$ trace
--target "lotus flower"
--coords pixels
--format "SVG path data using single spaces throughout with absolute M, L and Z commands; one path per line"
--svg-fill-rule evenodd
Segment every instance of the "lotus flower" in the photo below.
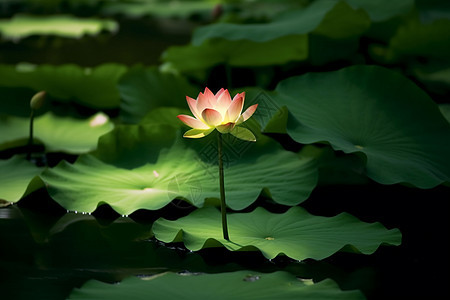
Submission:
M 194 117 L 186 115 L 178 115 L 179 119 L 188 126 L 192 128 L 185 133 L 183 137 L 190 138 L 201 138 L 206 136 L 216 129 L 221 133 L 229 133 L 240 139 L 248 141 L 256 141 L 255 137 L 251 131 L 245 128 L 237 126 L 251 117 L 259 104 L 252 105 L 242 114 L 245 96 L 245 92 L 236 94 L 232 100 L 227 89 L 220 89 L 215 95 L 206 87 L 204 93 L 200 92 L 196 100 L 186 95 L 186 99 L 190 109 Z

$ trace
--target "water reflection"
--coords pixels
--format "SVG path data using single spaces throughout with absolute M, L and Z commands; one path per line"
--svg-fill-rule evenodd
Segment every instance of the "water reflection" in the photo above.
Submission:
M 98 219 L 93 215 L 69 213 L 51 214 L 14 205 L 0 210 L 0 287 L 3 299 L 66 299 L 74 287 L 79 287 L 88 280 L 93 279 L 111 283 L 120 281 L 128 276 L 148 276 L 167 271 L 217 273 L 249 269 L 261 272 L 270 272 L 285 270 L 303 278 L 320 278 L 330 277 L 323 274 L 333 274 L 348 281 L 350 272 L 340 270 L 325 262 L 308 261 L 298 262 L 285 257 L 279 257 L 272 261 L 268 261 L 258 252 L 231 252 L 222 247 L 203 250 L 196 252 L 187 251 L 182 244 L 164 244 L 152 238 L 151 224 L 139 223 L 128 217 L 121 217 L 110 220 Z M 356 288 L 350 284 L 349 288 Z

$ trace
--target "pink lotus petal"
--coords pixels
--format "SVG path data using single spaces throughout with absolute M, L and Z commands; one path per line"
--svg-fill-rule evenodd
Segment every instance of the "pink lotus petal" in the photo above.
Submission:
M 202 112 L 202 117 L 205 123 L 210 126 L 213 127 L 217 126 L 218 125 L 222 122 L 223 118 L 221 114 L 217 111 L 215 109 L 211 109 L 207 108 Z
M 238 98 L 241 97 L 244 99 L 245 99 L 245 92 L 241 92 L 243 93 L 238 93 L 234 96 L 233 101 Z
M 226 120 L 227 121 L 232 122 L 236 122 L 240 115 L 243 107 L 244 101 L 245 93 L 240 93 L 242 94 L 237 94 L 234 98 L 227 111 Z
M 215 98 L 218 99 L 219 99 L 220 95 L 225 91 L 227 91 L 223 88 L 222 88 L 215 94 Z
M 214 129 L 215 128 L 212 128 L 204 130 L 202 129 L 191 129 L 184 133 L 183 137 L 190 138 L 201 138 L 206 136 L 211 133 Z
M 245 112 L 241 115 L 236 123 L 238 125 L 244 122 L 248 119 L 253 115 L 257 108 L 258 104 L 255 104 L 247 108 Z
M 232 102 L 231 97 L 228 91 L 229 90 L 224 90 L 218 97 L 216 93 L 217 101 L 217 109 L 221 114 L 225 115 L 226 112 L 228 108 Z
M 230 122 L 225 124 L 219 125 L 215 128 L 221 133 L 227 133 L 231 132 L 234 128 L 236 123 Z
M 209 108 L 214 108 L 215 106 L 216 101 L 213 93 L 207 88 L 205 88 L 205 92 L 203 93 L 199 93 L 198 97 L 197 98 L 197 103 L 196 108 L 199 113 L 203 111 L 204 109 Z
M 186 96 L 186 99 L 189 107 L 194 116 L 195 117 L 200 120 L 201 120 L 201 115 L 198 111 L 196 107 L 197 107 L 197 100 L 194 99 L 188 96 Z
M 187 115 L 178 115 L 177 117 L 185 124 L 190 127 L 192 128 L 201 129 L 209 129 L 210 127 L 205 124 L 197 119 Z

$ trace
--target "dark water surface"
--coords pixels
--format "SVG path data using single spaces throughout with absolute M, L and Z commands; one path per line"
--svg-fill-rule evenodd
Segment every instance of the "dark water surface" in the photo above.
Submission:
M 159 217 L 176 218 L 188 213 L 190 209 L 181 209 L 171 205 L 158 212 L 139 211 L 127 217 L 118 216 L 108 207 L 101 208 L 93 215 L 68 213 L 50 199 L 45 191 L 39 191 L 22 200 L 18 204 L 0 209 L 0 299 L 66 299 L 72 289 L 91 279 L 113 283 L 129 276 L 147 276 L 167 271 L 215 273 L 248 269 L 262 272 L 287 271 L 297 276 L 317 280 L 332 278 L 344 289 L 361 289 L 368 299 L 444 299 L 449 297 L 449 250 L 450 222 L 448 205 L 450 198 L 450 188 L 442 186 L 431 190 L 422 190 L 399 186 L 386 186 L 373 183 L 360 186 L 329 186 L 316 188 L 310 198 L 301 205 L 313 214 L 331 216 L 345 211 L 367 222 L 380 222 L 389 228 L 399 227 L 403 235 L 403 244 L 398 247 L 381 247 L 372 255 L 338 253 L 322 261 L 310 260 L 299 262 L 283 257 L 268 261 L 258 252 L 230 252 L 222 248 L 203 250 L 192 254 L 181 245 L 165 245 L 151 238 L 151 223 Z M 102 63 L 115 62 L 130 65 L 141 63 L 148 65 L 158 64 L 161 53 L 170 45 L 188 43 L 193 25 L 182 20 L 170 28 L 153 20 L 145 19 L 136 21 L 121 21 L 121 29 L 116 36 L 88 37 L 75 41 L 49 37 L 30 37 L 20 43 L 4 42 L 0 52 L 0 61 L 11 64 L 25 61 L 38 64 L 53 64 L 74 63 L 84 66 L 95 66 Z M 248 84 L 243 78 L 233 77 L 233 83 Z M 266 203 L 257 202 L 249 210 L 259 205 L 268 208 Z
M 188 213 L 189 209 L 181 209 L 171 205 L 158 212 L 139 211 L 128 217 L 120 217 L 107 207 L 102 207 L 93 215 L 68 213 L 56 204 L 42 191 L 14 205 L 0 209 L 0 299 L 66 299 L 73 288 L 78 287 L 91 278 L 111 283 L 117 282 L 128 276 L 147 276 L 167 271 L 182 272 L 201 272 L 212 273 L 242 270 L 265 272 L 283 270 L 304 278 L 312 278 L 317 281 L 331 277 L 344 289 L 361 289 L 369 299 L 390 299 L 396 297 L 406 298 L 411 296 L 442 297 L 447 294 L 448 266 L 448 245 L 449 221 L 446 217 L 448 211 L 444 209 L 448 188 L 443 187 L 430 191 L 415 190 L 403 187 L 377 187 L 366 200 L 360 199 L 359 205 L 351 198 L 329 201 L 334 193 L 343 194 L 343 187 L 318 188 L 303 206 L 315 214 L 332 215 L 345 210 L 367 222 L 380 221 L 389 228 L 398 226 L 403 234 L 403 244 L 398 247 L 382 246 L 372 255 L 338 253 L 322 261 L 307 260 L 300 262 L 283 257 L 269 261 L 258 252 L 230 252 L 222 248 L 203 250 L 195 253 L 187 250 L 180 244 L 165 245 L 153 239 L 151 233 L 151 223 L 159 216 L 175 218 Z M 397 198 L 380 199 L 387 191 L 396 192 Z M 348 195 L 358 195 L 358 188 L 354 186 Z M 428 199 L 417 202 L 416 197 L 427 194 Z M 361 192 L 367 193 L 367 186 Z

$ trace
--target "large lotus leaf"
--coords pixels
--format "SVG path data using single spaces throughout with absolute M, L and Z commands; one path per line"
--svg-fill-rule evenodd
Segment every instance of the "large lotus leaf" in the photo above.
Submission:
M 202 12 L 210 14 L 216 4 L 215 1 L 166 1 L 143 1 L 135 3 L 131 2 L 108 2 L 102 10 L 103 13 L 108 14 L 124 14 L 130 17 L 142 17 L 146 16 L 167 17 L 188 17 L 193 14 L 197 14 Z
M 19 64 L 17 65 L 0 65 L 0 86 L 11 87 L 21 87 L 30 88 L 36 91 L 44 90 L 48 92 L 51 96 L 60 100 L 73 100 L 90 107 L 102 109 L 111 108 L 115 108 L 119 106 L 120 96 L 116 86 L 119 79 L 126 71 L 127 67 L 116 64 L 105 64 L 92 68 L 85 68 L 75 65 L 70 64 L 58 66 L 44 65 Z M 9 101 L 5 99 L 1 101 Z
M 260 207 L 249 213 L 238 213 L 228 214 L 228 222 L 230 241 L 223 238 L 220 212 L 215 208 L 209 207 L 196 210 L 189 215 L 174 221 L 171 221 L 161 218 L 155 222 L 152 229 L 156 238 L 164 242 L 183 242 L 188 249 L 195 251 L 205 248 L 223 246 L 232 251 L 240 251 L 259 249 L 266 258 L 272 259 L 278 255 L 283 254 L 293 259 L 302 260 L 309 258 L 320 260 L 332 255 L 338 251 L 343 250 L 366 254 L 373 254 L 381 244 L 399 245 L 401 241 L 401 232 L 397 229 L 388 230 L 379 223 L 365 223 L 350 215 L 345 213 L 332 217 L 313 216 L 304 209 L 299 207 L 293 207 L 282 214 L 273 214 Z
M 154 162 L 160 150 L 171 146 L 176 138 L 180 138 L 177 130 L 175 127 L 162 124 L 157 124 L 152 123 L 136 125 L 134 124 L 128 125 L 118 125 L 110 132 L 99 138 L 97 150 L 94 153 L 95 156 L 107 163 L 124 168 L 135 168 L 149 162 Z
M 450 179 L 450 125 L 439 111 L 438 107 L 422 90 L 399 74 L 380 67 L 372 66 L 355 66 L 333 72 L 309 74 L 290 78 L 280 82 L 272 96 L 278 100 L 280 106 L 285 105 L 290 113 L 287 132 L 296 141 L 302 143 L 329 142 L 335 150 L 341 150 L 346 153 L 361 152 L 367 156 L 366 172 L 369 177 L 383 184 L 409 183 L 421 188 L 431 188 Z
M 142 118 L 140 124 L 134 124 L 116 125 L 112 131 L 99 138 L 97 149 L 93 154 L 102 161 L 123 168 L 132 169 L 147 163 L 155 163 L 161 149 L 170 147 L 175 140 L 182 141 L 180 128 L 185 125 L 177 119 L 177 115 L 182 114 L 192 114 L 189 110 L 173 107 L 159 107 L 152 110 Z M 200 147 L 204 144 L 196 140 Z
M 323 0 L 314 2 L 305 9 L 296 9 L 280 15 L 271 22 L 259 24 L 241 24 L 219 23 L 198 28 L 194 33 L 192 45 L 171 47 L 164 53 L 163 58 L 167 65 L 179 71 L 195 71 L 205 69 L 220 63 L 226 63 L 233 66 L 259 66 L 281 64 L 291 61 L 300 61 L 308 58 L 309 46 L 307 34 L 312 33 L 334 39 L 343 39 L 358 36 L 368 28 L 370 22 L 366 14 L 361 11 L 355 11 L 343 2 Z
M 35 118 L 34 123 L 34 138 L 44 143 L 48 152 L 56 152 L 61 151 L 76 154 L 92 151 L 96 148 L 98 138 L 109 131 L 113 129 L 113 124 L 105 114 L 99 113 L 87 119 L 76 119 L 57 116 L 50 112 Z M 4 117 L 0 119 L 0 150 L 7 148 L 17 140 L 22 143 L 26 143 L 29 132 L 29 118 L 8 117 Z
M 120 106 L 121 110 L 121 116 L 123 121 L 129 123 L 137 123 L 151 110 L 160 106 L 167 106 L 186 107 L 186 95 L 196 98 L 198 90 L 189 83 L 185 78 L 171 74 L 162 73 L 155 67 L 146 68 L 140 67 L 136 67 L 128 72 L 120 81 L 118 87 L 123 101 Z
M 303 281 L 286 272 L 262 273 L 244 270 L 229 273 L 190 275 L 182 275 L 170 272 L 144 278 L 131 277 L 115 285 L 108 284 L 97 281 L 89 281 L 80 288 L 73 291 L 70 296 L 71 300 L 94 299 L 128 299 L 132 300 L 145 299 L 165 299 L 169 300 L 190 299 L 240 300 L 265 299 L 299 299 L 303 297 L 309 299 L 340 299 L 345 300 L 366 299 L 360 291 L 342 291 L 335 282 L 329 279 L 313 284 L 310 280 Z
M 226 63 L 233 66 L 259 66 L 281 64 L 291 61 L 298 60 L 305 60 L 308 56 L 308 40 L 306 35 L 288 35 L 269 41 L 263 43 L 247 40 L 232 41 L 224 39 L 207 40 L 200 45 L 174 46 L 167 49 L 163 55 L 163 59 L 167 64 L 164 66 L 176 69 L 181 72 L 202 70 L 221 63 Z M 272 54 L 277 52 L 277 56 Z
M 354 8 L 361 8 L 365 10 L 369 15 L 373 21 L 377 22 L 381 22 L 400 15 L 404 15 L 410 12 L 414 6 L 414 0 L 398 0 L 394 1 L 388 0 L 380 0 L 376 1 L 368 0 L 344 0 Z
M 90 155 L 81 156 L 73 165 L 63 161 L 56 167 L 46 171 L 40 176 L 47 184 L 50 195 L 67 210 L 85 212 L 93 212 L 99 204 L 108 204 L 120 214 L 127 215 L 139 209 L 145 209 L 156 210 L 166 205 L 176 197 L 181 197 L 196 206 L 203 206 L 206 198 L 218 198 L 219 192 L 218 171 L 217 167 L 202 160 L 193 150 L 175 145 L 170 149 L 164 149 L 155 164 L 147 164 L 131 170 L 118 168 L 102 162 Z M 239 210 L 248 206 L 256 200 L 263 189 L 267 188 L 274 200 L 281 204 L 292 205 L 298 204 L 307 198 L 317 182 L 317 170 L 315 161 L 309 158 L 299 159 L 295 153 L 280 151 L 262 156 L 255 162 L 241 162 L 225 169 L 225 176 L 227 199 L 227 203 L 230 208 Z
M 411 70 L 419 81 L 424 84 L 426 90 L 433 94 L 443 95 L 447 95 L 447 93 L 450 93 L 450 63 L 445 64 L 441 61 L 437 60 L 432 63 L 426 64 L 420 64 L 412 66 Z
M 32 180 L 44 170 L 31 163 L 18 157 L 14 157 L 7 160 L 0 160 L 0 200 L 4 200 L 10 202 L 18 202 L 22 197 L 43 186 L 42 184 L 39 184 L 39 180 Z
M 397 32 L 390 41 L 388 50 L 390 51 L 389 55 L 395 55 L 435 57 L 445 59 L 448 61 L 450 60 L 450 19 L 438 19 L 429 24 L 423 24 L 418 20 L 413 20 L 400 27 Z
M 199 27 L 194 33 L 192 41 L 193 45 L 199 45 L 208 39 L 217 38 L 223 38 L 229 40 L 249 40 L 257 42 L 264 42 L 291 35 L 302 35 L 310 33 L 316 30 L 321 34 L 334 38 L 346 38 L 360 34 L 366 30 L 370 24 L 368 17 L 364 12 L 354 10 L 344 2 L 341 1 L 325 0 L 315 1 L 304 9 L 298 9 L 282 14 L 269 23 L 255 24 L 242 24 L 220 23 Z
M 450 123 L 450 104 L 442 104 L 438 106 L 440 107 L 439 108 L 441 112 L 448 122 Z
M 26 37 L 34 35 L 54 35 L 71 38 L 78 38 L 84 35 L 94 35 L 99 33 L 104 30 L 114 32 L 118 30 L 118 24 L 112 20 L 77 18 L 67 15 L 43 16 L 17 15 L 10 19 L 4 19 L 0 20 L 0 33 L 4 39 L 19 40 Z

